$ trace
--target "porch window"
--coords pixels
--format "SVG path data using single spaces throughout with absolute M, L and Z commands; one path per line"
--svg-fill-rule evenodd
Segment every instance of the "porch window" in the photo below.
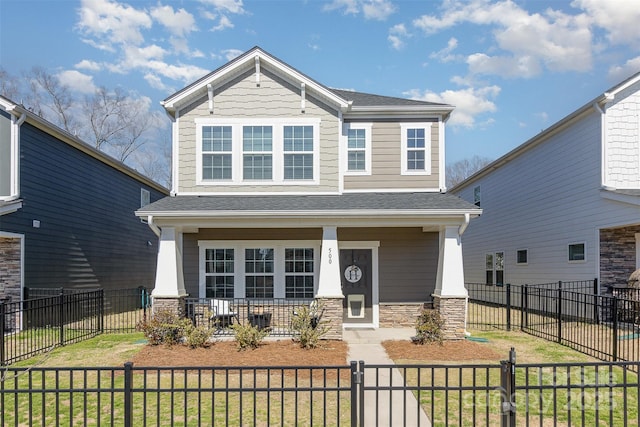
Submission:
M 202 126 L 202 176 L 204 180 L 228 180 L 232 179 L 232 130 L 231 126 Z
M 314 147 L 313 126 L 284 126 L 284 135 L 283 139 L 284 155 L 284 180 L 310 180 L 314 178 L 313 169 L 313 155 Z
M 430 123 L 410 123 L 401 125 L 402 135 L 401 133 L 402 153 L 402 175 L 427 175 L 431 173 L 431 136 L 430 138 L 431 127 Z
M 234 278 L 234 249 L 206 249 L 205 254 L 205 298 L 234 298 L 234 287 L 235 283 Z
M 314 298 L 314 252 L 313 248 L 285 248 L 285 298 Z
M 247 298 L 274 298 L 274 248 L 260 248 L 258 249 L 245 249 L 245 290 Z
M 273 135 L 271 126 L 243 126 L 243 178 L 246 180 L 271 180 L 273 175 Z

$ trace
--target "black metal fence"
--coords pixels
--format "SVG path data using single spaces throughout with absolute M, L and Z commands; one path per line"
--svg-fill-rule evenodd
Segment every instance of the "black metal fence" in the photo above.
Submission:
M 466 285 L 469 291 L 468 324 L 469 329 L 502 329 L 506 330 L 519 329 L 529 334 L 565 345 L 581 352 L 605 361 L 640 361 L 640 301 L 631 299 L 621 298 L 618 294 L 627 297 L 638 295 L 624 289 L 613 295 L 600 295 L 597 291 L 597 281 L 592 282 L 559 282 L 554 285 L 513 285 L 507 284 L 501 287 L 473 284 Z
M 5 368 L 0 385 L 0 425 L 122 425 L 126 426 L 173 425 L 328 425 L 332 426 L 401 425 L 419 426 L 442 425 L 478 426 L 553 425 L 640 425 L 638 394 L 640 387 L 637 376 L 628 371 L 637 369 L 638 362 L 614 362 L 517 365 L 513 348 L 507 359 L 498 364 L 456 365 L 371 365 L 356 361 L 344 366 L 309 367 L 137 367 L 129 363 L 116 368 Z
M 252 298 L 217 299 L 197 298 L 185 298 L 187 316 L 197 325 L 206 324 L 215 328 L 215 335 L 232 335 L 233 331 L 228 326 L 236 323 L 255 326 L 259 328 L 268 330 L 270 336 L 290 336 L 294 333 L 291 328 L 292 320 L 301 307 L 310 307 L 314 299 L 268 298 L 264 299 Z M 318 317 L 323 313 L 317 313 Z
M 145 288 L 113 290 L 72 290 L 59 288 L 53 289 L 25 289 L 26 300 L 13 302 L 0 302 L 0 342 L 0 366 L 4 366 L 50 350 L 56 346 L 72 343 L 91 338 L 101 333 L 118 332 L 131 332 L 135 330 L 137 323 L 145 318 L 150 302 L 148 293 Z

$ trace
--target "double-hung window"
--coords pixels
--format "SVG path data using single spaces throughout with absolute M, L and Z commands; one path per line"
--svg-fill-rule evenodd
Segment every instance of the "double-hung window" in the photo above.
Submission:
M 218 248 L 214 249 L 205 249 L 205 298 L 234 298 L 235 279 L 234 275 L 235 267 L 235 253 L 234 249 L 228 248 Z
M 202 139 L 202 176 L 203 180 L 232 180 L 232 126 L 203 126 L 201 135 Z
M 243 126 L 243 180 L 271 180 L 273 176 L 273 131 L 271 126 Z
M 245 250 L 245 290 L 247 298 L 274 298 L 274 248 L 249 248 Z
M 401 153 L 402 171 L 402 175 L 427 175 L 431 173 L 431 123 L 403 123 L 401 126 L 401 139 L 402 149 Z
M 346 123 L 344 127 L 344 135 L 346 139 L 346 173 L 350 175 L 369 175 L 371 171 L 371 131 L 372 125 L 369 123 Z
M 285 248 L 285 298 L 314 298 L 314 252 L 313 248 Z
M 284 126 L 283 148 L 284 156 L 284 180 L 311 180 L 314 176 L 313 172 L 314 160 L 314 147 L 313 126 Z
M 485 263 L 486 279 L 485 283 L 488 285 L 496 284 L 501 286 L 504 282 L 504 252 L 486 253 Z

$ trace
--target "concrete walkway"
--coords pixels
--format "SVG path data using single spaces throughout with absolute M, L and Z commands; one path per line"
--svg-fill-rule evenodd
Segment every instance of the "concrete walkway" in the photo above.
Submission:
M 409 340 L 415 333 L 415 328 L 393 328 L 363 329 L 352 328 L 343 330 L 343 339 L 349 344 L 348 361 L 365 361 L 365 386 L 404 386 L 404 379 L 398 369 L 378 369 L 376 382 L 376 371 L 372 369 L 366 369 L 366 364 L 385 365 L 392 365 L 393 361 L 388 356 L 381 343 L 386 340 Z M 412 391 L 372 391 L 365 391 L 365 421 L 364 426 L 413 426 L 430 427 L 431 423 L 424 411 L 418 408 L 418 403 Z

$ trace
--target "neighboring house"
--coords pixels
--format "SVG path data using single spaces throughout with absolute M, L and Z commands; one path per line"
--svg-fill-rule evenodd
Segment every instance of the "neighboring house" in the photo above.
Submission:
M 135 210 L 168 194 L 167 190 L 121 163 L 91 147 L 73 136 L 6 98 L 0 96 L 0 298 L 21 299 L 24 288 L 97 288 L 114 289 L 152 286 L 154 282 L 158 238 L 135 214 Z
M 640 264 L 640 73 L 612 88 L 453 188 L 452 192 L 484 209 L 482 217 L 472 222 L 463 236 L 465 278 L 467 282 L 527 284 L 599 278 L 601 289 L 626 283 L 629 276 Z
M 454 107 L 447 105 L 330 89 L 256 47 L 164 100 L 162 104 L 173 119 L 173 195 L 143 208 L 136 213 L 161 235 L 154 303 L 181 309 L 184 297 L 219 298 L 321 298 L 335 327 L 332 336 L 342 336 L 342 322 L 349 326 L 412 325 L 426 301 L 456 306 L 459 323 L 455 323 L 457 334 L 464 331 L 464 307 L 466 302 L 459 237 L 471 218 L 480 214 L 480 209 L 444 192 L 444 125 Z

